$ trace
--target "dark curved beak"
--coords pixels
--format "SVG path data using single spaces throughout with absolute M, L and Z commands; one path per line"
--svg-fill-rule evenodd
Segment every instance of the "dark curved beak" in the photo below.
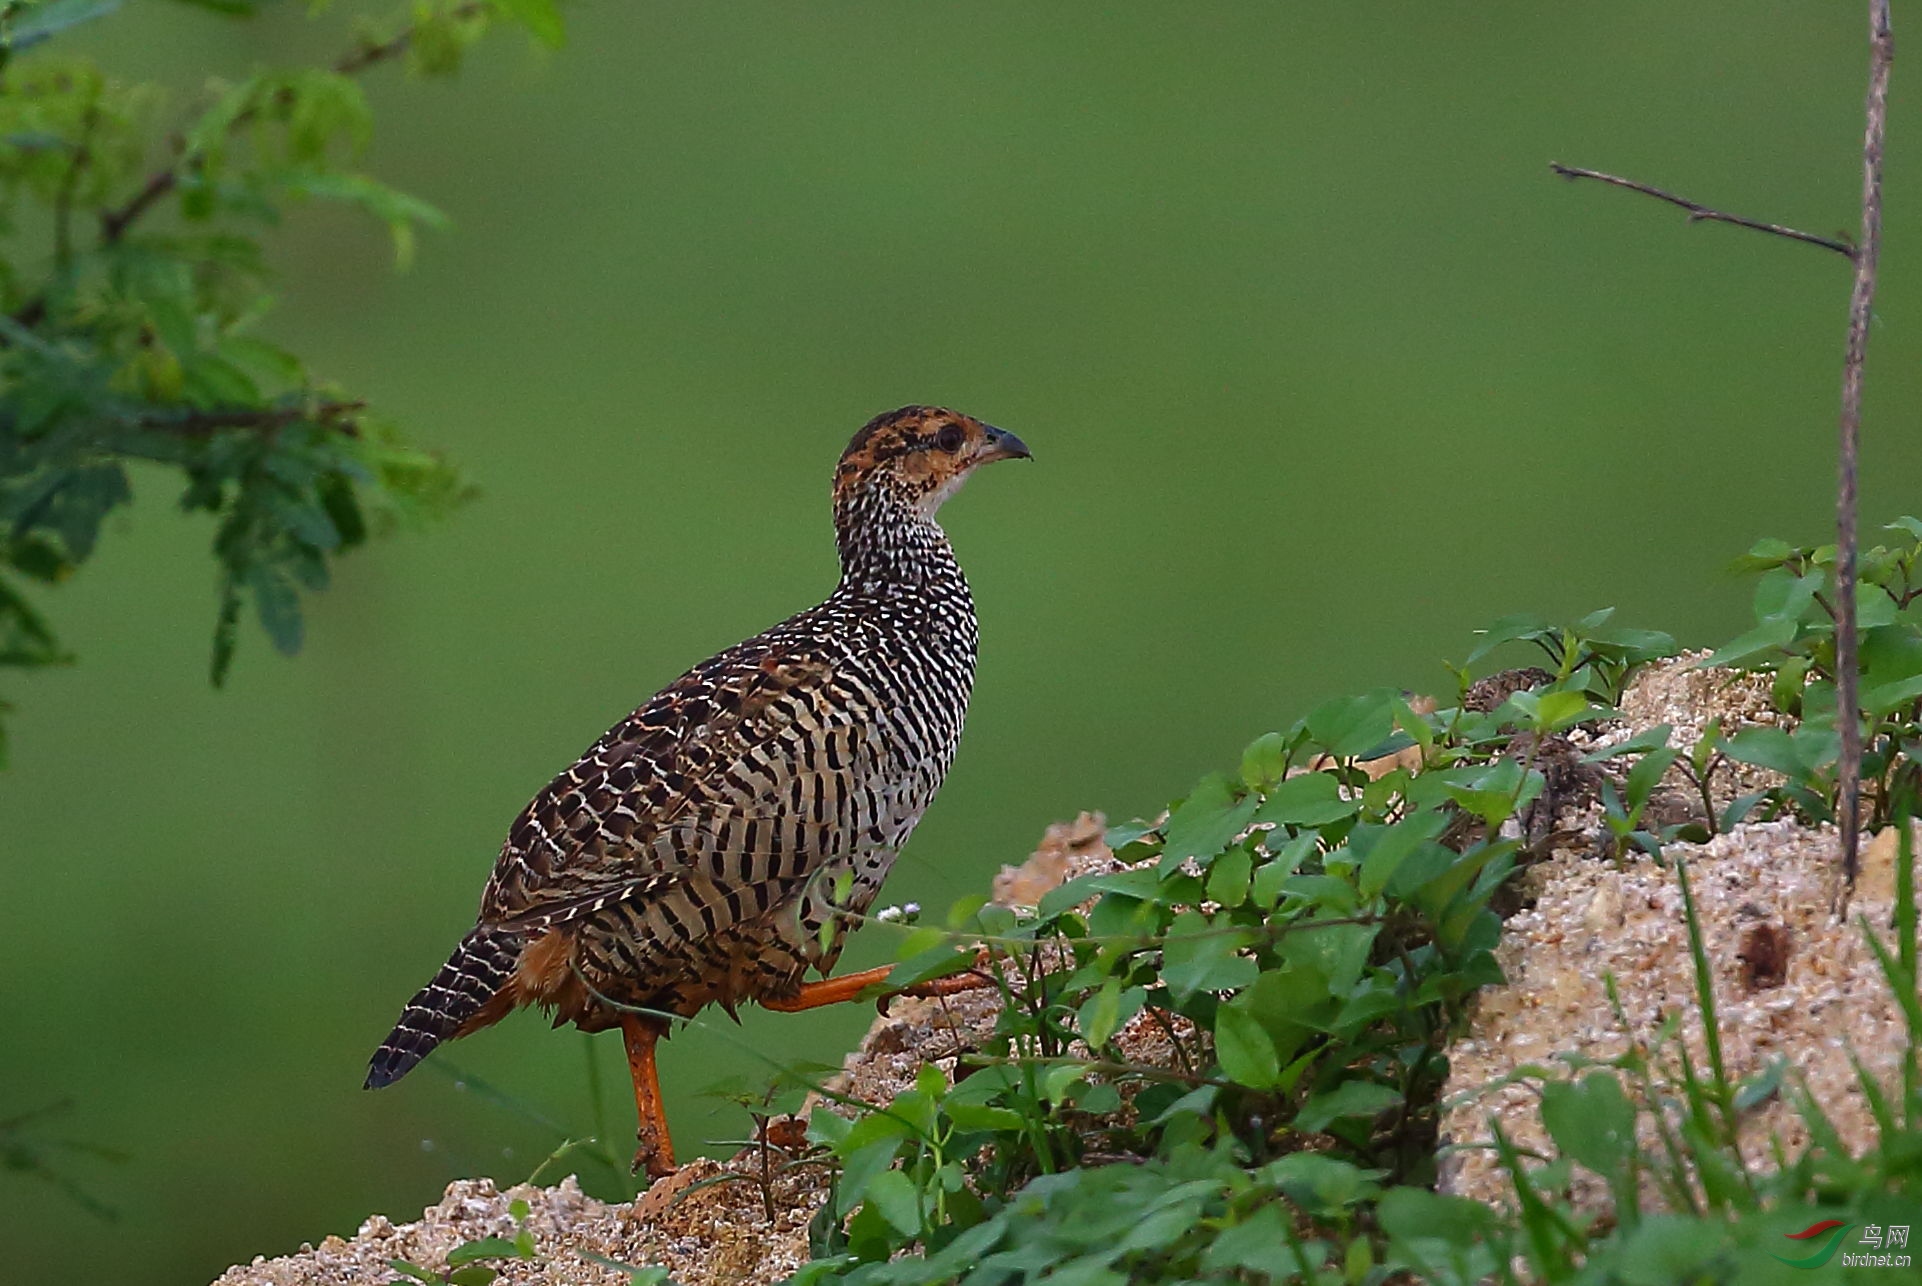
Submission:
M 1030 450 L 1019 437 L 1004 430 L 991 426 L 984 426 L 987 436 L 985 444 L 976 456 L 976 464 L 1015 458 L 1033 458 Z

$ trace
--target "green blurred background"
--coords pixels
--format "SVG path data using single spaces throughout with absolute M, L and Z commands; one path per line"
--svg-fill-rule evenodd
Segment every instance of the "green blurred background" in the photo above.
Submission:
M 1602 605 L 1700 644 L 1740 628 L 1746 593 L 1720 570 L 1758 534 L 1820 540 L 1827 529 L 1848 264 L 1828 252 L 1682 218 L 1640 197 L 1551 179 L 1549 159 L 1618 170 L 1739 211 L 1830 232 L 1855 223 L 1865 26 L 1856 6 L 1812 3 L 1432 4 L 600 3 L 572 5 L 569 46 L 547 57 L 504 32 L 451 84 L 369 76 L 381 123 L 369 168 L 454 216 L 399 276 L 379 230 L 338 212 L 303 212 L 276 240 L 286 299 L 271 333 L 470 468 L 485 494 L 446 528 L 357 553 L 313 605 L 307 654 L 287 663 L 251 634 L 228 693 L 203 682 L 214 595 L 208 531 L 152 484 L 91 565 L 47 603 L 82 664 L 13 684 L 16 768 L 0 779 L 0 1114 L 71 1096 L 64 1133 L 124 1149 L 130 1162 L 69 1167 L 123 1216 L 102 1225 L 53 1190 L 0 1175 L 8 1279 L 192 1282 L 386 1212 L 408 1218 L 457 1175 L 525 1176 L 555 1142 L 541 1127 L 426 1070 L 378 1096 L 359 1090 L 366 1055 L 466 926 L 505 827 L 525 798 L 621 714 L 695 660 L 822 596 L 835 578 L 826 502 L 832 460 L 867 416 L 910 400 L 950 404 L 1020 432 L 1039 458 L 980 478 L 945 514 L 979 599 L 984 648 L 969 733 L 950 782 L 894 874 L 888 897 L 944 908 L 1077 809 L 1148 812 L 1324 696 L 1384 684 L 1436 689 L 1478 625 L 1516 609 L 1568 616 Z M 1896 68 L 1883 288 L 1871 359 L 1862 510 L 1871 524 L 1918 507 L 1922 168 L 1921 65 Z M 83 41 L 124 74 L 162 76 L 188 94 L 209 74 L 322 59 L 344 43 L 339 10 L 311 23 L 292 5 L 248 25 L 139 0 Z M 867 1020 L 856 1008 L 686 1031 L 664 1053 L 672 1119 L 686 1152 L 745 1127 L 704 1085 L 757 1069 L 755 1050 L 835 1061 Z M 583 1038 L 522 1016 L 447 1053 L 576 1134 L 591 1131 Z M 632 1128 L 615 1036 L 598 1039 L 617 1145 Z M 887 959 L 893 940 L 872 930 L 850 964 Z

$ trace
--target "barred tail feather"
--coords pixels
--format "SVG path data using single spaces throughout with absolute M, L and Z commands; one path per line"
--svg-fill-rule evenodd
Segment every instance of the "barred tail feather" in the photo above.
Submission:
M 444 1040 L 454 1036 L 494 998 L 516 966 L 526 939 L 520 933 L 479 927 L 466 936 L 431 981 L 408 1002 L 393 1030 L 372 1056 L 364 1088 L 381 1088 L 401 1078 Z

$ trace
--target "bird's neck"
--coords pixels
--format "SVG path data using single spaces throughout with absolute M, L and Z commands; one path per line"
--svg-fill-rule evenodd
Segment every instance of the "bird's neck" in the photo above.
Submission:
M 959 568 L 945 534 L 931 515 L 878 486 L 849 496 L 835 507 L 835 526 L 842 573 L 841 592 L 880 593 L 937 588 L 942 582 L 960 580 Z

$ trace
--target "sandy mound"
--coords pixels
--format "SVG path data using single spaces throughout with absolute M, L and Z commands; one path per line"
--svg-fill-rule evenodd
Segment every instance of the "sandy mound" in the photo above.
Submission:
M 1875 1127 L 1849 1061 L 1850 1050 L 1886 1082 L 1892 1078 L 1905 1037 L 1857 918 L 1885 929 L 1892 895 L 1893 831 L 1870 843 L 1849 924 L 1837 924 L 1829 912 L 1837 847 L 1834 831 L 1779 821 L 1745 823 L 1700 845 L 1672 844 L 1666 868 L 1637 853 L 1615 859 L 1602 851 L 1594 772 L 1583 766 L 1540 827 L 1547 855 L 1520 876 L 1500 955 L 1509 982 L 1479 995 L 1471 1028 L 1452 1049 L 1442 1138 L 1459 1145 L 1487 1139 L 1492 1114 L 1521 1148 L 1552 1150 L 1538 1120 L 1536 1091 L 1508 1079 L 1529 1065 L 1566 1075 L 1558 1053 L 1607 1059 L 1653 1037 L 1667 1016 L 1681 1015 L 1681 1035 L 1698 1067 L 1706 1066 L 1674 859 L 1687 861 L 1713 970 L 1727 1066 L 1740 1079 L 1783 1059 L 1829 1113 L 1851 1149 L 1868 1145 Z M 807 1225 L 824 1200 L 824 1167 L 806 1166 L 775 1178 L 765 1196 L 752 1148 L 725 1164 L 696 1161 L 628 1205 L 608 1206 L 584 1195 L 571 1177 L 555 1188 L 496 1189 L 488 1179 L 456 1182 L 417 1222 L 397 1226 L 375 1215 L 350 1239 L 332 1237 L 297 1254 L 231 1269 L 215 1286 L 370 1286 L 399 1278 L 386 1262 L 395 1256 L 437 1271 L 451 1248 L 480 1236 L 512 1236 L 511 1200 L 525 1200 L 539 1253 L 535 1260 L 491 1260 L 505 1286 L 540 1283 L 617 1286 L 627 1275 L 590 1257 L 666 1268 L 681 1286 L 779 1282 L 808 1258 Z M 897 1000 L 876 1021 L 832 1085 L 838 1093 L 885 1103 L 930 1062 L 951 1074 L 956 1058 L 983 1045 L 999 1016 L 999 992 L 983 990 L 930 1000 Z M 1576 765 L 1580 755 L 1667 722 L 1672 744 L 1687 749 L 1717 717 L 1726 737 L 1745 725 L 1783 722 L 1767 705 L 1764 680 L 1698 666 L 1698 653 L 1648 667 L 1630 687 L 1618 723 L 1571 733 L 1556 752 Z M 1027 906 L 1064 879 L 1114 864 L 1096 814 L 1051 827 L 1034 857 L 996 878 L 997 900 Z M 1749 1111 L 1741 1137 L 1750 1162 L 1767 1166 L 1772 1135 L 1793 1154 L 1807 1138 L 1778 1093 Z M 1489 1201 L 1505 1201 L 1509 1186 L 1485 1150 L 1464 1148 L 1443 1159 L 1443 1189 Z M 1143 1014 L 1119 1035 L 1130 1056 L 1148 1063 L 1172 1058 L 1163 1035 Z M 1673 769 L 1652 807 L 1681 820 L 1701 817 L 1700 793 Z M 1715 807 L 1773 780 L 1761 770 L 1726 764 L 1712 785 Z M 1598 1206 L 1605 1194 L 1593 1176 L 1578 1176 L 1575 1198 Z M 1627 1027 L 1610 1010 L 1601 982 L 1616 977 Z M 775 1122 L 776 1142 L 800 1143 L 799 1122 Z

